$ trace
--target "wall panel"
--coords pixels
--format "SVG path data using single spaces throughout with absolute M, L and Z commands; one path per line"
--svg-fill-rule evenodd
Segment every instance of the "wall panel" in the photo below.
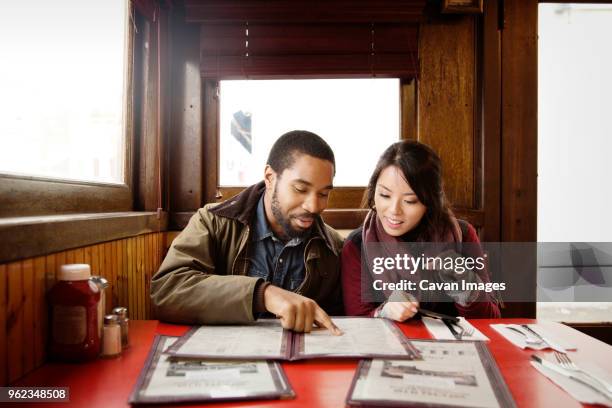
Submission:
M 475 109 L 476 103 L 475 80 L 476 55 L 475 40 L 475 21 L 473 16 L 437 18 L 422 25 L 420 35 L 420 73 L 418 91 L 418 140 L 433 147 L 442 159 L 445 191 L 452 204 L 459 207 L 476 209 L 474 199 L 476 191 L 474 172 L 476 165 L 475 144 L 479 143 L 475 129 Z
M 61 265 L 74 262 L 91 264 L 92 274 L 105 277 L 109 282 L 109 288 L 106 293 L 106 313 L 110 313 L 114 306 L 127 306 L 130 319 L 153 319 L 151 304 L 149 298 L 149 288 L 152 276 L 157 270 L 166 252 L 166 232 L 161 232 L 142 235 L 12 262 L 0 265 L 0 386 L 11 383 L 44 363 L 46 359 L 46 346 L 49 335 L 49 313 L 46 297 L 47 293 L 54 284 Z

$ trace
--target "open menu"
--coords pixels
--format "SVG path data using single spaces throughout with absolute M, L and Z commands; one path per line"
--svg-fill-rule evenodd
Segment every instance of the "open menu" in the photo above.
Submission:
M 411 406 L 418 407 L 512 407 L 516 406 L 496 364 L 484 342 L 414 340 L 413 345 L 420 351 L 422 359 L 412 361 L 389 359 L 362 360 L 359 365 L 347 397 L 348 406 L 373 407 Z
M 163 354 L 166 347 L 175 341 L 177 337 L 157 336 L 129 400 L 130 404 L 145 404 L 205 401 L 209 402 L 260 399 L 282 399 L 296 397 L 281 367 L 277 362 L 261 361 L 229 361 L 180 358 Z
M 334 317 L 334 322 L 344 333 L 340 336 L 335 336 L 325 329 L 318 328 L 309 333 L 295 333 L 282 328 L 279 321 L 274 319 L 263 319 L 249 325 L 231 326 L 202 326 L 193 328 L 168 348 L 167 353 L 173 356 L 214 359 L 261 359 L 294 360 L 313 358 L 381 358 L 414 359 L 419 358 L 419 353 L 394 323 L 386 319 Z

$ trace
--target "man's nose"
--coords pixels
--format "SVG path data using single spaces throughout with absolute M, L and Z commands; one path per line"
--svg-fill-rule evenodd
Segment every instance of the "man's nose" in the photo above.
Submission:
M 314 214 L 318 214 L 319 213 L 324 209 L 322 203 L 320 203 L 319 199 L 316 194 L 315 194 L 308 196 L 308 197 L 304 202 L 302 206 L 304 210 Z

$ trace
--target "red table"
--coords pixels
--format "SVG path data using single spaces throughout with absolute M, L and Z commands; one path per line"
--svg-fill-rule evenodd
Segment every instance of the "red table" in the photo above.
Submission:
M 178 336 L 186 331 L 188 327 L 160 323 L 156 321 L 130 321 L 131 347 L 119 358 L 111 360 L 100 360 L 84 364 L 66 364 L 48 363 L 18 382 L 13 386 L 70 386 L 70 403 L 44 403 L 44 407 L 80 406 L 85 407 L 125 407 L 130 394 L 145 360 L 155 334 Z M 580 404 L 538 372 L 529 363 L 529 358 L 533 351 L 524 351 L 514 346 L 488 326 L 492 323 L 532 323 L 536 321 L 527 319 L 469 320 L 491 340 L 487 343 L 519 407 L 576 407 Z M 280 401 L 257 401 L 228 404 L 212 404 L 219 408 L 231 406 L 266 407 L 343 407 L 349 387 L 357 364 L 357 360 L 325 359 L 283 363 L 283 367 L 296 394 L 296 399 Z M 579 348 L 571 354 L 574 361 L 593 361 L 612 372 L 612 348 L 606 344 L 564 325 L 551 323 L 550 328 Z M 421 322 L 415 321 L 399 325 L 409 338 L 432 338 Z M 20 407 L 29 405 L 21 403 Z

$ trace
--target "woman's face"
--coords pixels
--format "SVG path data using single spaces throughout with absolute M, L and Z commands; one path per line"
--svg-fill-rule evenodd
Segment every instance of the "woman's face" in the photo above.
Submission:
M 392 236 L 400 236 L 410 231 L 419 224 L 426 211 L 426 207 L 421 203 L 397 166 L 389 166 L 382 170 L 377 181 L 374 200 L 377 213 L 386 233 Z

